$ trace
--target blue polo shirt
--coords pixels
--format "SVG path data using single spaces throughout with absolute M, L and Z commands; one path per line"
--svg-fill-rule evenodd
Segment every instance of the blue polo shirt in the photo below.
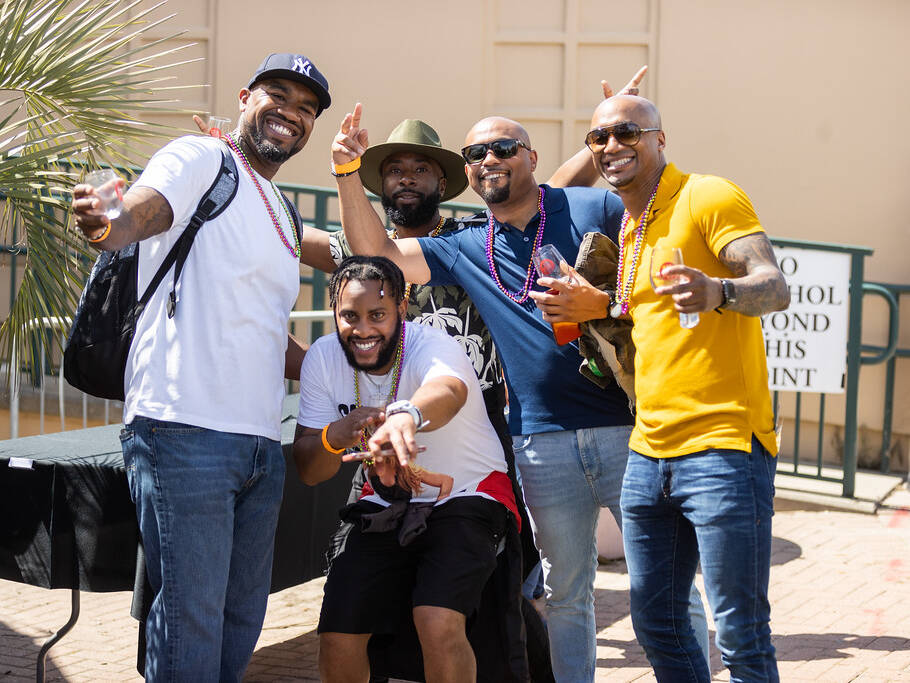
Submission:
M 487 325 L 504 365 L 509 391 L 509 430 L 516 435 L 633 423 L 626 395 L 614 382 L 604 391 L 578 373 L 581 359 L 576 345 L 557 346 L 550 324 L 544 321 L 541 312 L 529 297 L 523 304 L 515 303 L 498 288 L 491 275 L 485 250 L 489 224 L 476 222 L 460 230 L 419 241 L 431 273 L 430 285 L 457 284 L 468 293 Z M 622 202 L 613 193 L 593 188 L 554 188 L 544 185 L 546 218 L 542 243 L 554 244 L 568 262 L 574 264 L 583 234 L 596 229 L 616 241 L 623 210 Z M 516 292 L 522 289 L 528 270 L 540 217 L 538 212 L 524 231 L 494 220 L 493 255 L 500 280 L 507 291 Z M 543 291 L 535 282 L 532 289 Z

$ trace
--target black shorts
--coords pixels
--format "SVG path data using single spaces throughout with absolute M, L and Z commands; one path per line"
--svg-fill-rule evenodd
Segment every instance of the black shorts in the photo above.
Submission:
M 342 550 L 333 560 L 324 589 L 324 596 L 317 631 L 345 633 L 393 633 L 415 606 L 433 606 L 449 608 L 468 616 L 478 607 L 483 588 L 496 566 L 498 549 L 509 522 L 508 508 L 498 502 L 479 496 L 456 497 L 435 508 L 428 519 L 426 530 L 405 548 L 399 544 L 397 531 L 364 534 L 357 525 L 350 531 Z

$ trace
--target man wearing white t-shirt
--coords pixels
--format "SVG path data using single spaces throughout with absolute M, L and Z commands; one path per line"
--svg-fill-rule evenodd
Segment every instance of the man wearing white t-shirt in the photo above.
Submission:
M 370 477 L 360 500 L 342 510 L 343 519 L 354 524 L 342 550 L 334 559 L 328 576 L 318 630 L 320 634 L 320 673 L 324 681 L 368 679 L 367 641 L 373 633 L 394 633 L 404 612 L 411 611 L 420 641 L 427 680 L 476 680 L 476 662 L 465 632 L 466 616 L 479 606 L 482 589 L 495 567 L 497 547 L 517 511 L 501 444 L 487 417 L 481 389 L 471 363 L 457 343 L 442 331 L 403 321 L 406 309 L 404 280 L 398 267 L 382 257 L 357 256 L 346 259 L 332 277 L 329 290 L 338 332 L 318 339 L 306 354 L 301 371 L 301 396 L 294 454 L 301 480 L 312 486 L 337 473 L 346 448 L 368 453 L 375 461 L 365 461 Z
M 288 343 L 287 321 L 298 294 L 301 253 L 327 252 L 327 235 L 310 227 L 298 239 L 292 219 L 271 180 L 283 162 L 305 146 L 317 117 L 330 103 L 327 80 L 303 55 L 275 54 L 268 56 L 239 95 L 239 128 L 221 139 L 188 135 L 167 145 L 153 156 L 140 178 L 124 196 L 121 216 L 110 220 L 101 213 L 95 190 L 85 184 L 75 187 L 73 207 L 77 224 L 94 247 L 113 251 L 140 240 L 138 290 L 142 293 L 167 253 L 185 229 L 199 201 L 218 173 L 225 144 L 233 154 L 239 175 L 237 193 L 225 210 L 202 226 L 189 253 L 176 290 L 178 305 L 172 318 L 166 308 L 174 270 L 156 290 L 137 324 L 125 371 L 123 453 L 145 551 L 147 573 L 154 595 L 146 627 L 146 680 L 240 681 L 260 632 L 269 590 L 274 534 L 285 477 L 280 438 L 280 413 L 286 364 L 296 376 L 304 349 Z

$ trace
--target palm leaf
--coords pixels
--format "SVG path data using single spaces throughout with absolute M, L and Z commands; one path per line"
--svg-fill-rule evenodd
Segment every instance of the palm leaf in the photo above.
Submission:
M 145 111 L 177 113 L 174 87 L 165 86 L 174 67 L 198 60 L 179 60 L 177 52 L 190 46 L 166 47 L 180 32 L 144 42 L 143 37 L 174 17 L 152 18 L 165 2 L 149 5 L 143 0 L 0 0 L 0 143 L 0 252 L 25 264 L 7 316 L 0 326 L 0 355 L 10 369 L 24 365 L 35 368 L 42 344 L 49 353 L 60 346 L 60 334 L 44 334 L 35 320 L 70 317 L 94 257 L 81 236 L 69 229 L 71 189 L 86 170 L 103 165 L 129 167 L 174 130 L 166 126 L 143 122 L 136 117 Z M 69 157 L 83 159 L 79 165 L 68 162 Z

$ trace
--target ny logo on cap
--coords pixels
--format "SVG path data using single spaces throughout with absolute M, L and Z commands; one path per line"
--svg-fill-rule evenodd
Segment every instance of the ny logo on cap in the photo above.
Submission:
M 300 56 L 296 56 L 291 70 L 302 73 L 309 77 L 312 66 L 309 60 L 304 58 Z

